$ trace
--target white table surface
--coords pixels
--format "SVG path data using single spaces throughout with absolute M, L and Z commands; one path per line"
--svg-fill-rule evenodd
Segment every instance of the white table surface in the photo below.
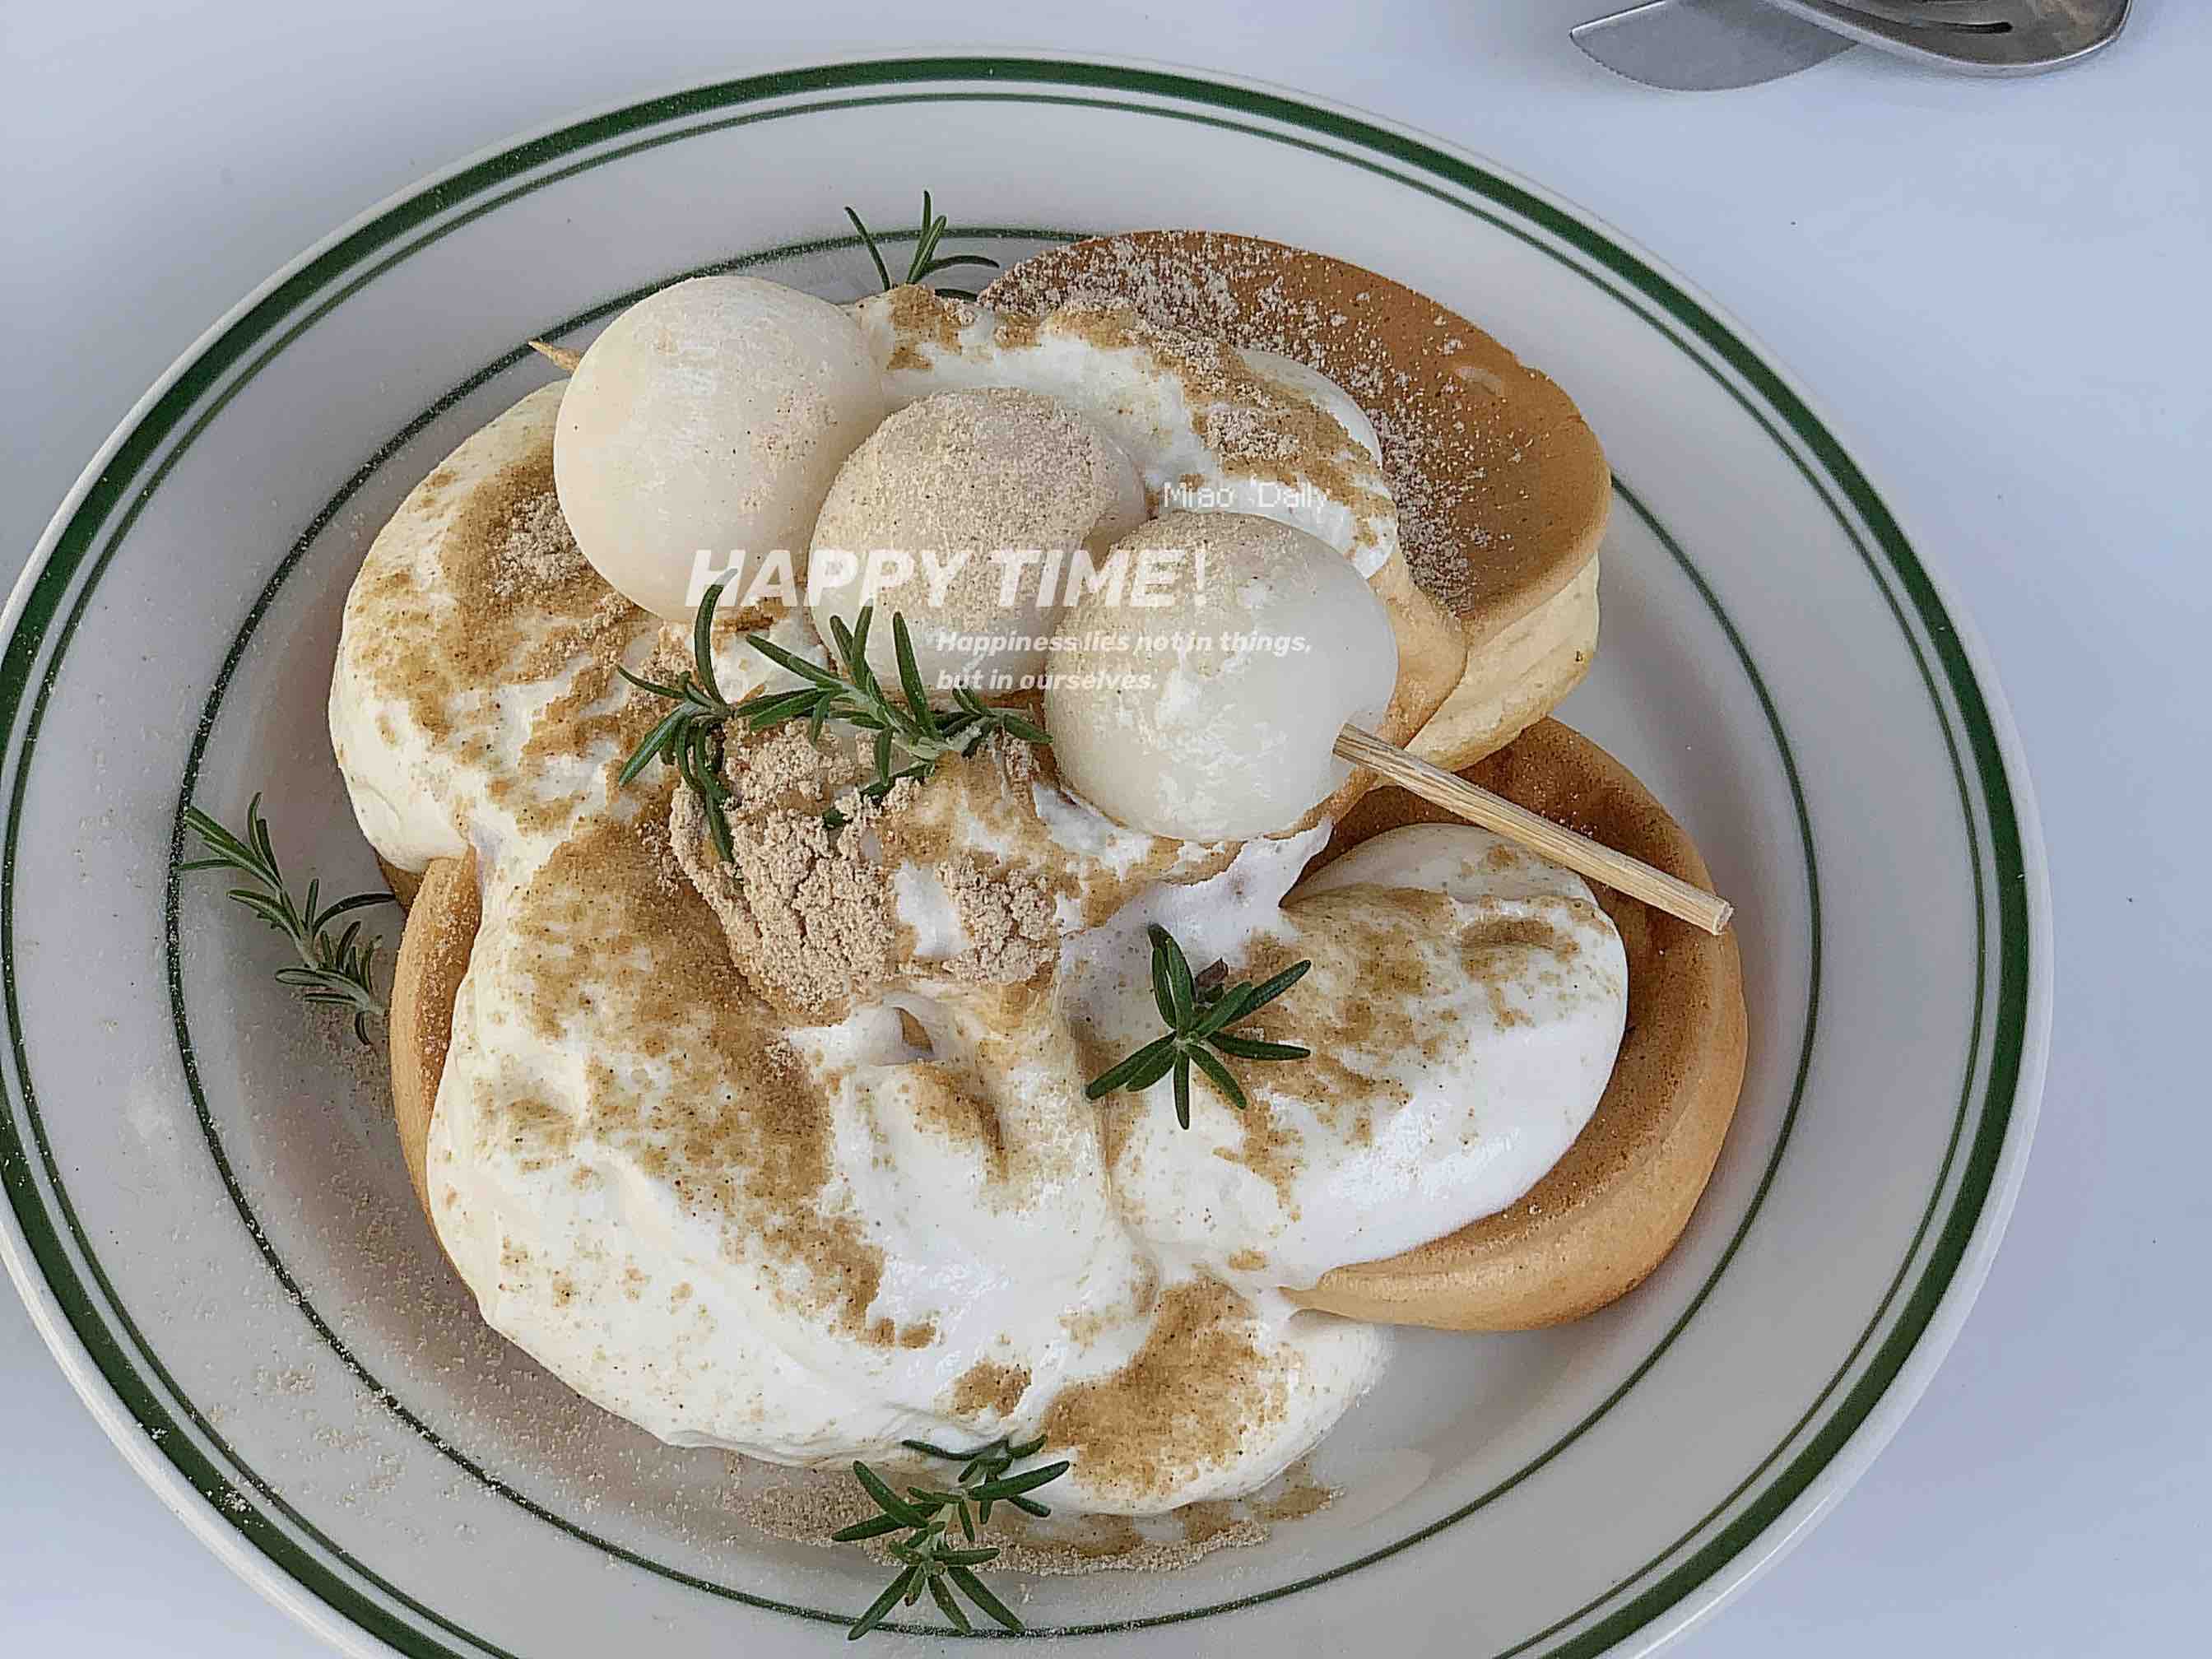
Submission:
M 2087 69 L 2033 82 L 1981 83 L 1922 73 L 1864 49 L 1768 88 L 1687 97 L 1641 90 L 1589 64 L 1564 33 L 1608 0 L 1365 5 L 1143 5 L 980 12 L 967 42 L 1146 55 L 1273 80 L 1419 125 L 1523 171 L 1595 210 L 1703 284 L 1804 379 L 1928 555 L 1954 578 L 1993 652 L 2027 744 L 2048 836 L 2063 949 L 2054 1053 L 2039 1140 L 2005 1249 L 1947 1366 L 1871 1474 L 1794 1553 L 1678 1650 L 1701 1658 L 1945 1652 L 2051 1655 L 2197 1650 L 2212 1596 L 2204 1495 L 2212 1489 L 2212 1328 L 2204 1287 L 2212 1250 L 2212 1091 L 2206 1087 L 2212 916 L 2197 868 L 2212 819 L 2212 547 L 2202 494 L 2212 453 L 2212 5 L 2141 0 L 2129 36 Z M 0 473 L 0 577 L 11 576 L 83 461 L 168 362 L 252 284 L 328 229 L 432 167 L 576 109 L 811 55 L 945 44 L 963 15 L 824 0 L 779 8 L 623 0 L 613 25 L 555 0 L 319 8 L 12 5 L 0 21 L 0 316 L 7 319 Z M 209 1555 L 128 1470 L 71 1395 L 12 1297 L 0 1301 L 0 1652 L 301 1655 L 316 1644 Z

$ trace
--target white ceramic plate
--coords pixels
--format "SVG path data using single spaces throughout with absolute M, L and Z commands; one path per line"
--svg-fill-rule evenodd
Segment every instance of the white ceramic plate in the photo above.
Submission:
M 1680 1247 L 1649 1285 L 1596 1317 L 1554 1332 L 1481 1340 L 1425 1334 L 1324 1449 L 1334 1507 L 1177 1575 L 1097 1575 L 1013 1586 L 1033 1631 L 1099 1632 L 1114 1652 L 1376 1650 L 1504 1656 L 1645 1650 L 1712 1608 L 1836 1499 L 1922 1389 L 1985 1271 L 2021 1174 L 2042 1074 L 2050 981 L 2046 880 L 2017 748 L 1982 655 L 1881 499 L 1788 380 L 1697 293 L 1580 212 L 1434 141 L 1304 100 L 1130 65 L 969 58 L 848 63 L 709 86 L 562 126 L 441 174 L 306 255 L 214 329 L 143 401 L 82 477 L 9 603 L 3 680 L 4 1247 L 16 1283 L 82 1395 L 149 1483 L 252 1582 L 353 1652 L 550 1658 L 830 1650 L 880 1577 L 855 1553 L 767 1542 L 733 1516 L 720 1457 L 667 1449 L 581 1403 L 481 1328 L 415 1212 L 377 1084 L 269 980 L 282 947 L 177 860 L 185 801 L 232 819 L 264 787 L 282 850 L 339 887 L 374 883 L 331 759 L 321 713 L 342 594 L 383 517 L 456 441 L 549 373 L 520 343 L 533 335 L 575 343 L 640 292 L 733 262 L 845 299 L 874 286 L 839 210 L 903 226 L 925 185 L 964 227 L 952 241 L 1007 258 L 1078 231 L 1179 224 L 1255 232 L 1350 258 L 1418 287 L 1486 325 L 1578 399 L 1617 468 L 1601 656 L 1564 714 L 1628 761 L 1694 831 L 1738 913 L 1753 1026 L 1743 1104 L 1713 1184 Z

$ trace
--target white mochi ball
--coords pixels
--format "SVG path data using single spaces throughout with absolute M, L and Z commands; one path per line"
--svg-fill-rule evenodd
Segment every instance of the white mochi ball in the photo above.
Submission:
M 1115 546 L 1131 559 L 1120 604 L 1105 590 L 1076 601 L 1061 621 L 1062 644 L 1051 655 L 1045 714 L 1060 777 L 1112 818 L 1149 833 L 1192 841 L 1237 840 L 1287 830 L 1343 782 L 1350 769 L 1331 752 L 1337 732 L 1347 721 L 1371 729 L 1385 713 L 1397 678 L 1396 640 L 1384 605 L 1344 557 L 1313 536 L 1268 519 L 1237 514 L 1178 512 L 1149 522 Z
M 857 324 L 838 307 L 781 284 L 741 275 L 689 279 L 653 294 L 622 313 L 592 344 L 574 372 L 561 404 L 555 441 L 555 477 L 561 508 L 585 556 L 608 584 L 645 609 L 670 620 L 689 619 L 697 602 L 690 590 L 698 554 L 705 549 L 716 572 L 743 554 L 742 589 L 775 550 L 788 550 L 800 574 L 816 515 L 840 465 L 879 422 L 888 406 L 880 374 Z
M 892 612 L 904 617 L 925 684 L 933 690 L 962 684 L 985 694 L 1036 688 L 1045 665 L 1047 640 L 1058 625 L 1070 571 L 1103 566 L 1112 543 L 1143 520 L 1146 503 L 1141 481 L 1127 452 L 1093 420 L 1062 400 L 1024 388 L 1000 387 L 939 392 L 889 416 L 843 464 L 823 504 L 812 536 L 809 603 L 818 632 L 827 640 L 833 616 L 851 626 L 864 604 L 876 607 L 869 646 L 870 664 L 888 684 L 894 672 Z

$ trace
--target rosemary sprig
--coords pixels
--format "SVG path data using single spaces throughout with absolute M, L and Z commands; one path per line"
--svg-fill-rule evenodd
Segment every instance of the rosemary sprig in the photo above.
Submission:
M 380 941 L 362 936 L 363 921 L 356 920 L 334 936 L 330 927 L 340 915 L 397 900 L 388 892 L 364 892 L 322 906 L 319 879 L 310 879 L 302 900 L 295 902 L 280 868 L 258 793 L 248 805 L 245 836 L 232 832 L 196 805 L 185 809 L 184 823 L 203 842 L 210 855 L 179 864 L 183 872 L 216 868 L 235 871 L 253 885 L 232 889 L 228 895 L 289 940 L 301 964 L 276 970 L 276 980 L 297 990 L 305 1002 L 351 1008 L 356 1036 L 367 1045 L 368 1019 L 386 1018 L 386 1004 L 374 988 L 374 965 Z
M 926 776 L 945 755 L 971 753 L 992 732 L 1000 731 L 1035 744 L 1050 743 L 1045 730 L 1008 709 L 988 705 L 966 687 L 952 690 L 952 710 L 935 709 L 928 700 L 903 615 L 892 614 L 894 651 L 899 681 L 898 697 L 884 689 L 868 662 L 866 650 L 873 618 L 873 605 L 865 605 L 849 629 L 840 617 L 830 617 L 831 644 L 845 671 L 842 675 L 799 657 L 759 635 L 747 635 L 751 647 L 808 683 L 800 688 L 745 704 L 740 711 L 749 730 L 757 732 L 795 720 L 806 720 L 815 736 L 832 720 L 872 732 L 875 779 L 860 791 L 867 799 L 880 799 L 902 776 Z M 891 763 L 897 751 L 910 757 L 909 765 L 895 769 Z
M 1085 1095 L 1094 1101 L 1121 1090 L 1139 1092 L 1171 1073 L 1177 1123 L 1187 1130 L 1190 1122 L 1190 1073 L 1195 1065 L 1238 1110 L 1249 1107 L 1247 1097 L 1221 1055 L 1248 1060 L 1289 1060 L 1309 1057 L 1310 1048 L 1242 1036 L 1228 1030 L 1289 990 L 1313 965 L 1304 959 L 1261 982 L 1242 981 L 1229 986 L 1218 964 L 1194 978 L 1181 945 L 1165 928 L 1156 924 L 1147 929 L 1152 945 L 1152 980 L 1156 1005 L 1169 1030 L 1089 1083 Z
M 963 267 L 1000 268 L 1000 261 L 975 253 L 939 257 L 935 251 L 949 224 L 945 216 L 933 214 L 931 192 L 923 191 L 921 213 L 915 244 L 903 284 L 924 284 L 928 277 L 945 270 Z M 901 284 L 894 283 L 876 237 L 849 204 L 843 210 L 864 243 L 886 292 Z M 977 297 L 974 291 L 942 288 L 933 290 L 941 295 L 971 301 Z
M 902 1443 L 909 1450 L 962 1465 L 952 1490 L 909 1485 L 902 1497 L 865 1462 L 854 1462 L 854 1475 L 878 1507 L 878 1514 L 832 1534 L 834 1542 L 857 1542 L 899 1532 L 905 1534 L 886 1547 L 901 1568 L 878 1598 L 853 1623 L 847 1639 L 858 1640 L 876 1628 L 899 1605 L 913 1606 L 926 1591 L 958 1631 L 972 1632 L 972 1623 L 951 1591 L 956 1589 L 1009 1632 L 1021 1632 L 1023 1623 L 972 1571 L 1000 1556 L 998 1547 L 977 1545 L 978 1526 L 988 1522 L 994 1505 L 1004 1502 L 1036 1517 L 1049 1515 L 1048 1507 L 1027 1494 L 1065 1474 L 1070 1465 L 1066 1460 L 1014 1474 L 1012 1466 L 1041 1452 L 1045 1440 L 1041 1437 L 1017 1444 L 1002 1437 L 968 1451 L 950 1450 L 917 1439 Z M 957 1522 L 961 1537 L 956 1542 L 951 1528 Z
M 931 706 L 903 617 L 895 612 L 891 623 L 901 694 L 896 697 L 881 684 L 866 656 L 874 607 L 863 606 L 851 629 L 833 617 L 830 629 L 843 674 L 808 661 L 757 633 L 746 635 L 748 646 L 805 682 L 797 688 L 733 704 L 724 696 L 714 676 L 711 645 L 711 619 L 728 579 L 710 586 L 702 599 L 693 629 L 694 667 L 667 684 L 619 670 L 629 683 L 677 705 L 650 732 L 625 764 L 618 781 L 627 785 L 656 760 L 667 762 L 702 803 L 717 850 L 726 863 L 733 857 L 725 812 L 732 797 L 720 775 L 725 726 L 734 718 L 755 732 L 803 719 L 816 741 L 831 720 L 873 733 L 874 777 L 859 791 L 868 800 L 881 801 L 902 778 L 927 778 L 946 754 L 970 754 L 991 732 L 1000 731 L 1034 744 L 1051 741 L 1045 730 L 1010 710 L 988 705 L 965 687 L 951 692 L 954 708 L 945 711 Z M 823 819 L 832 831 L 842 826 L 846 816 L 833 806 Z
M 670 685 L 645 678 L 617 665 L 617 672 L 632 685 L 672 702 L 676 705 L 652 730 L 631 755 L 618 776 L 618 787 L 629 784 L 656 760 L 669 763 L 703 805 L 710 836 L 724 863 L 732 862 L 734 856 L 726 816 L 732 793 L 722 781 L 723 726 L 738 710 L 721 693 L 712 659 L 712 619 L 730 577 L 708 587 L 696 615 L 693 633 L 693 666 Z

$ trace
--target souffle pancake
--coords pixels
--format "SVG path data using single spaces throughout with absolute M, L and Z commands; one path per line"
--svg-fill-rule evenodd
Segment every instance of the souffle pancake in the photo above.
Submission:
M 664 1439 L 804 1468 L 912 1468 L 963 1447 L 961 1503 L 1048 1492 L 1056 1509 L 1133 1516 L 1250 1497 L 1300 1462 L 1386 1371 L 1399 1325 L 1509 1332 L 1581 1316 L 1640 1283 L 1688 1224 L 1733 1115 L 1747 1042 L 1737 947 L 1430 805 L 1367 770 L 1401 749 L 1680 882 L 1711 884 L 1692 839 L 1619 762 L 1547 716 L 1589 668 L 1609 483 L 1602 451 L 1564 391 L 1462 317 L 1343 261 L 1242 236 L 1161 230 L 1071 244 L 1003 272 L 976 302 L 907 285 L 842 307 L 750 276 L 694 277 L 642 299 L 429 473 L 376 538 L 348 599 L 330 694 L 332 743 L 362 829 L 410 908 L 391 998 L 392 1091 L 400 1145 L 429 1226 L 486 1320 L 580 1393 Z

